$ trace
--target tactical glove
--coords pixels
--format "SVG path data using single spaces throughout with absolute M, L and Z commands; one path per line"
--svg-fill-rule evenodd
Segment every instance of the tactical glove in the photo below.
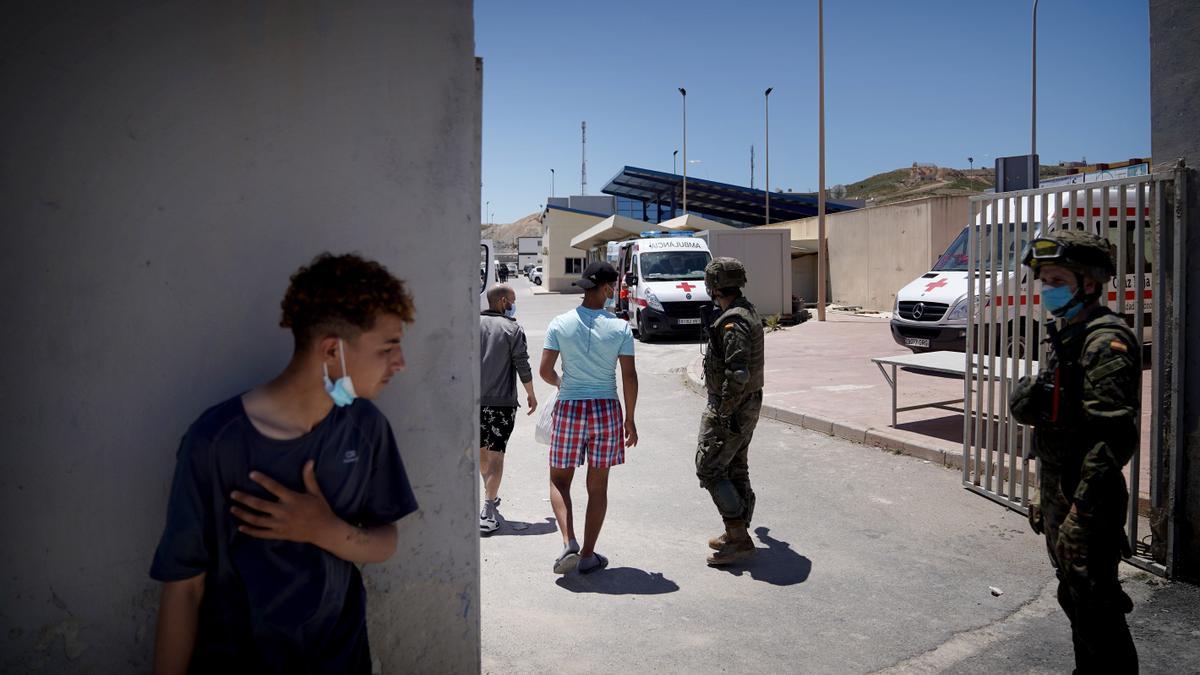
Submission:
M 1043 388 L 1040 382 L 1035 378 L 1027 375 L 1020 378 L 1010 393 L 1010 409 L 1012 417 L 1020 423 L 1028 425 L 1035 425 L 1042 420 L 1044 414 L 1043 409 Z
M 1082 516 L 1076 512 L 1069 512 L 1060 527 L 1055 548 L 1055 553 L 1061 568 L 1068 568 L 1075 565 L 1085 566 L 1088 555 L 1088 533 L 1089 528 L 1088 517 Z
M 1044 534 L 1044 521 L 1042 512 L 1039 505 L 1030 503 L 1028 507 L 1028 520 L 1032 530 L 1037 534 Z

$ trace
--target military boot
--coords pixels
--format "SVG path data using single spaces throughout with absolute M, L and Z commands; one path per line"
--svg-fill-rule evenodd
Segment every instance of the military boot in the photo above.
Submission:
M 724 536 L 725 541 L 716 552 L 707 557 L 707 564 L 711 566 L 721 566 L 731 564 L 751 557 L 756 551 L 754 544 L 748 533 L 745 521 L 726 521 L 726 532 Z
M 728 542 L 728 535 L 724 532 L 708 540 L 708 546 L 714 550 L 719 550 Z

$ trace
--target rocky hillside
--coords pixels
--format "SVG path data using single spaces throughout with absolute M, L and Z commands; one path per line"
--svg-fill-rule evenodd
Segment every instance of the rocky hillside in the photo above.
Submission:
M 540 212 L 535 212 L 510 223 L 484 223 L 481 227 L 481 238 L 490 239 L 495 243 L 497 252 L 512 252 L 516 250 L 516 242 L 518 237 L 531 236 L 542 236 L 542 225 L 540 221 Z
M 867 200 L 869 204 L 884 204 L 931 196 L 974 195 L 994 186 L 995 172 L 993 168 L 957 169 L 914 163 L 912 167 L 881 173 L 852 184 L 831 188 L 830 192 L 839 198 Z M 1042 165 L 1040 171 L 1040 176 L 1044 178 L 1066 174 L 1067 170 L 1063 167 Z

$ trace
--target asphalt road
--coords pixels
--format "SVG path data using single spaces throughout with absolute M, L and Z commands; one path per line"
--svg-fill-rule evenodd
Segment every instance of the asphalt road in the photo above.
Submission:
M 726 571 L 706 567 L 707 539 L 722 529 L 714 506 L 693 475 L 695 443 L 703 400 L 684 386 L 683 369 L 700 351 L 698 343 L 637 344 L 640 390 L 637 417 L 641 441 L 611 474 L 608 516 L 597 549 L 610 558 L 610 569 L 587 576 L 554 574 L 550 568 L 561 547 L 548 499 L 547 447 L 534 442 L 532 419 L 521 414 L 509 448 L 502 488 L 502 529 L 481 541 L 483 672 L 871 672 L 891 667 L 902 673 L 955 669 L 974 672 L 1069 671 L 1072 664 L 1068 629 L 1049 594 L 1053 576 L 1040 539 L 1029 532 L 1024 518 L 962 489 L 958 472 L 768 420 L 760 421 L 750 453 L 751 473 L 758 499 L 753 532 L 760 551 L 746 566 Z M 522 278 L 516 282 L 518 318 L 527 332 L 535 373 L 548 320 L 578 304 L 579 296 L 536 295 Z M 1008 626 L 1045 633 L 1034 653 L 1011 646 Z M 576 523 L 582 523 L 584 492 L 580 471 L 575 492 Z M 547 399 L 551 387 L 537 381 L 538 397 Z

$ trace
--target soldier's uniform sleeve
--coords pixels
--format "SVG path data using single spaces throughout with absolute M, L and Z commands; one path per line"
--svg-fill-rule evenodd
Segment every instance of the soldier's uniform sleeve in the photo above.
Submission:
M 731 414 L 746 385 L 750 379 L 749 362 L 751 351 L 751 338 L 749 328 L 743 321 L 732 319 L 724 323 L 720 328 L 721 337 L 725 358 L 725 376 L 718 414 L 725 415 Z
M 1107 333 L 1094 335 L 1085 347 L 1081 362 L 1084 373 L 1082 392 L 1083 423 L 1093 438 L 1101 439 L 1088 449 L 1083 460 L 1080 481 L 1073 497 L 1081 508 L 1091 508 L 1141 445 L 1137 425 L 1140 410 L 1141 371 L 1139 345 L 1130 344 L 1122 335 Z

